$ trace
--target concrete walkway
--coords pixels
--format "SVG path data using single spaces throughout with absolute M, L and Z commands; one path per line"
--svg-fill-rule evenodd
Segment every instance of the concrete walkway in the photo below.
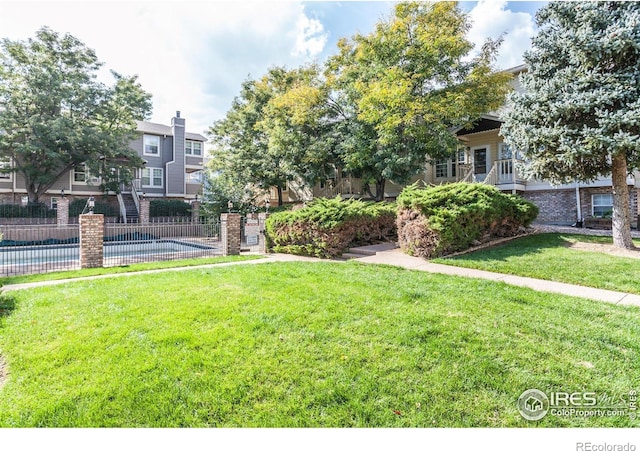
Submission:
M 406 255 L 398 248 L 379 251 L 372 255 L 361 257 L 356 260 L 363 263 L 384 264 L 402 267 L 408 269 L 450 275 L 483 279 L 503 282 L 507 284 L 529 288 L 536 291 L 562 294 L 623 305 L 633 305 L 640 306 L 640 295 L 631 294 L 564 283 L 504 274 L 481 270 L 465 268 L 433 263 L 423 259 Z M 351 252 L 358 253 L 359 249 L 351 249 Z
M 350 249 L 351 253 L 358 257 L 356 261 L 367 264 L 382 264 L 396 266 L 408 269 L 434 273 L 491 280 L 505 283 L 511 285 L 529 288 L 536 291 L 554 293 L 579 297 L 621 305 L 631 305 L 640 306 L 640 295 L 586 287 L 564 283 L 496 273 L 488 271 L 464 268 L 432 263 L 423 259 L 406 255 L 394 245 L 384 244 Z M 1 292 L 5 292 L 36 287 L 62 284 L 80 280 L 95 280 L 107 278 L 122 277 L 153 273 L 182 271 L 192 269 L 223 267 L 240 265 L 263 264 L 274 262 L 303 261 L 334 263 L 341 263 L 335 260 L 327 260 L 283 254 L 270 254 L 265 258 L 259 259 L 199 266 L 172 268 L 126 273 L 122 273 L 93 276 L 80 279 L 69 279 L 8 285 L 1 288 Z

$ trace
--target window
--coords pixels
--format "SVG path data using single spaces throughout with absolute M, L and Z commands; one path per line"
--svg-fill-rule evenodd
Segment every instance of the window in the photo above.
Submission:
M 195 172 L 188 173 L 186 174 L 187 178 L 187 183 L 197 184 L 201 184 L 203 180 L 203 176 L 202 171 L 193 171 Z
M 457 167 L 456 157 L 449 159 L 444 159 L 436 160 L 435 165 L 435 178 L 447 178 L 456 176 L 456 165 Z
M 435 174 L 436 178 L 444 178 L 448 177 L 448 171 L 449 161 L 447 160 L 436 160 L 435 165 Z
M 522 155 L 520 151 L 521 150 L 516 150 L 514 156 L 513 148 L 509 145 L 504 143 L 500 143 L 502 144 L 499 144 L 499 159 L 510 159 L 514 158 L 518 160 L 522 160 Z
M 81 183 L 96 184 L 100 182 L 100 178 L 91 175 L 86 167 L 87 166 L 83 163 L 74 168 L 74 172 L 73 179 L 74 183 Z
M 159 148 L 160 150 L 160 137 L 153 135 L 143 135 L 143 155 L 160 156 Z
M 53 210 L 57 210 L 59 197 L 51 197 L 51 209 Z
M 611 217 L 613 208 L 613 194 L 592 194 L 592 214 L 594 217 L 605 218 Z
M 11 180 L 11 177 L 12 173 L 8 172 L 11 168 L 11 164 L 10 160 L 6 159 L 8 160 L 0 160 L 0 181 L 4 181 Z
M 144 168 L 142 171 L 142 187 L 163 187 L 163 168 Z
M 202 142 L 195 141 L 191 141 L 187 140 L 185 146 L 185 152 L 187 155 L 202 156 Z

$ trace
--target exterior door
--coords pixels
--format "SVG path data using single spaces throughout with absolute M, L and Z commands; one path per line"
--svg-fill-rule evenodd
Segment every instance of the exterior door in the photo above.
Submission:
M 487 148 L 479 148 L 473 150 L 473 154 L 474 174 L 479 181 L 483 180 L 487 173 Z

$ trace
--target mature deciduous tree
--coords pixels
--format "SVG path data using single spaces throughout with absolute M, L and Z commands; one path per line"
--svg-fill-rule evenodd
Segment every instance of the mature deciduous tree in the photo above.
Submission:
M 603 176 L 612 176 L 614 202 L 612 219 L 614 244 L 619 247 L 634 248 L 630 233 L 629 193 L 626 180 L 629 173 L 640 167 L 640 2 L 599 2 L 552 2 L 537 13 L 537 22 L 540 28 L 533 42 L 533 49 L 524 55 L 529 71 L 520 77 L 525 92 L 512 94 L 509 100 L 511 107 L 501 131 L 506 140 L 520 149 L 529 163 L 526 168 L 527 175 L 549 179 L 559 184 L 575 180 L 589 182 Z
M 288 181 L 299 179 L 312 184 L 324 175 L 330 158 L 331 143 L 325 132 L 324 97 L 326 93 L 321 82 L 317 82 L 318 70 L 314 65 L 291 70 L 280 67 L 271 68 L 266 75 L 258 80 L 248 80 L 243 83 L 241 91 L 224 118 L 215 122 L 208 132 L 214 146 L 210 166 L 214 172 L 244 175 L 230 178 L 240 183 L 247 181 L 264 190 L 274 186 L 278 191 L 278 204 L 282 206 L 282 191 Z
M 465 37 L 471 25 L 468 18 L 453 2 L 412 2 L 398 4 L 391 19 L 380 21 L 374 31 L 368 35 L 355 35 L 352 39 L 339 41 L 339 53 L 330 59 L 328 66 L 328 79 L 336 89 L 343 92 L 344 110 L 350 113 L 349 139 L 345 140 L 344 160 L 347 168 L 376 183 L 377 198 L 382 198 L 386 179 L 402 183 L 422 170 L 428 157 L 434 159 L 452 155 L 458 143 L 451 131 L 453 127 L 469 127 L 484 113 L 494 110 L 501 106 L 508 91 L 509 74 L 494 71 L 492 64 L 500 41 L 486 41 L 477 57 L 470 58 L 474 45 Z
M 142 89 L 135 76 L 129 77 L 114 73 L 115 83 L 109 88 L 96 80 L 96 74 L 101 65 L 94 52 L 74 37 L 67 34 L 63 36 L 47 28 L 41 28 L 34 37 L 25 41 L 3 40 L 0 46 L 0 159 L 11 159 L 13 166 L 11 170 L 24 176 L 30 203 L 37 203 L 40 196 L 67 172 L 84 162 L 90 172 L 101 177 L 103 190 L 116 190 L 120 179 L 128 174 L 127 168 L 141 167 L 142 161 L 128 145 L 135 132 L 135 120 L 145 119 L 151 111 L 151 96 Z

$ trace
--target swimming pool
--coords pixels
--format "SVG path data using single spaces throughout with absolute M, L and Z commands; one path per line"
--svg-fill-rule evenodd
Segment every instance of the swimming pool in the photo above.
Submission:
M 126 263 L 196 257 L 220 254 L 221 249 L 217 240 L 208 240 L 204 239 L 196 240 L 159 239 L 155 240 L 104 243 L 103 253 L 105 266 L 113 266 Z M 76 269 L 80 267 L 79 244 L 74 244 L 61 245 L 15 246 L 0 247 L 0 275 L 19 274 L 68 269 Z

